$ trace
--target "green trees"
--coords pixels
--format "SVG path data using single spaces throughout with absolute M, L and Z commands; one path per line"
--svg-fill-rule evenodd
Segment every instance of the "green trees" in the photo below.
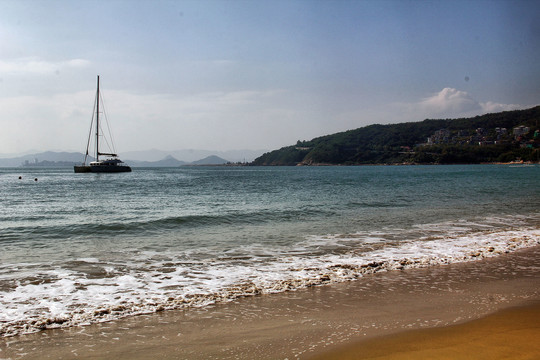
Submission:
M 535 107 L 530 109 L 489 114 L 472 118 L 435 120 L 429 119 L 421 122 L 384 125 L 372 125 L 331 135 L 324 136 L 307 141 L 298 141 L 295 146 L 290 146 L 264 154 L 251 164 L 255 165 L 295 165 L 338 164 L 342 165 L 415 163 L 424 164 L 444 164 L 512 161 L 519 158 L 525 161 L 535 161 L 538 156 L 538 148 L 540 144 L 540 136 L 533 137 L 540 118 L 540 107 Z M 512 135 L 513 128 L 520 125 L 529 127 L 530 131 L 517 139 Z M 443 129 L 445 136 L 437 138 L 437 143 L 428 145 L 428 138 Z

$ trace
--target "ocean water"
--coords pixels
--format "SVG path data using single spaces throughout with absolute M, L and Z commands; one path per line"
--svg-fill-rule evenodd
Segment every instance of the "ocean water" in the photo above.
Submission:
M 200 307 L 245 296 L 274 293 L 358 279 L 378 271 L 398 271 L 402 269 L 476 260 L 540 244 L 540 166 L 470 165 L 462 166 L 276 167 L 188 167 L 153 169 L 135 168 L 132 173 L 112 174 L 74 174 L 72 169 L 0 168 L 0 336 L 23 334 L 49 328 L 85 325 L 140 314 L 179 308 Z

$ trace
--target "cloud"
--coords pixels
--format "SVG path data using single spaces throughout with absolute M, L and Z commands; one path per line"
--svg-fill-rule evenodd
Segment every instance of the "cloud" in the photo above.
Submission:
M 167 94 L 143 95 L 133 93 L 110 91 L 103 95 L 107 97 L 107 111 L 114 116 L 114 133 L 124 133 L 122 149 L 136 149 L 136 144 L 147 144 L 146 147 L 177 148 L 214 148 L 219 150 L 242 147 L 255 148 L 267 143 L 273 132 L 279 132 L 291 117 L 275 109 L 288 94 L 285 90 L 245 90 L 228 92 L 204 92 L 192 94 L 188 96 L 179 96 Z M 129 118 L 129 124 L 122 121 Z
M 60 64 L 64 64 L 69 67 L 78 68 L 82 68 L 87 67 L 92 63 L 88 60 L 82 59 L 71 59 L 73 60 L 69 60 L 62 63 Z
M 31 58 L 21 58 L 9 61 L 0 61 L 0 74 L 34 74 L 43 75 L 55 73 L 67 68 L 81 68 L 88 67 L 91 63 L 90 61 L 83 59 L 73 59 L 55 62 L 43 60 L 39 58 L 29 57 Z
M 450 113 L 460 113 L 474 111 L 480 111 L 481 107 L 479 103 L 472 98 L 467 92 L 461 91 L 451 88 L 444 88 L 438 93 L 426 98 L 419 102 L 418 106 L 425 111 L 429 113 L 439 114 Z
M 36 96 L 20 96 L 0 98 L 0 104 L 3 114 L 0 120 L 2 127 L 0 134 L 0 153 L 24 151 L 31 148 L 38 149 L 78 149 L 84 141 L 84 128 L 88 128 L 92 109 L 89 103 L 94 95 L 94 91 L 87 91 L 78 93 L 53 95 L 44 97 Z
M 480 103 L 482 107 L 484 113 L 500 112 L 503 111 L 514 110 L 532 107 L 535 105 L 529 106 L 524 106 L 513 104 L 504 104 L 496 103 L 489 101 L 490 102 Z
M 424 118 L 450 118 L 474 116 L 494 112 L 522 109 L 530 107 L 516 104 L 503 104 L 490 101 L 486 102 L 481 102 L 475 99 L 469 93 L 452 88 L 444 88 L 439 92 L 425 98 L 415 103 L 397 104 L 397 106 L 410 120 L 418 120 Z
M 238 148 L 257 148 L 268 145 L 269 138 L 284 138 L 282 128 L 288 128 L 291 134 L 283 142 L 292 143 L 297 140 L 294 134 L 306 128 L 305 124 L 292 124 L 296 114 L 289 109 L 281 110 L 276 106 L 291 94 L 284 90 L 249 90 L 226 92 L 205 92 L 182 96 L 171 94 L 155 94 L 151 95 L 104 89 L 105 110 L 113 133 L 116 149 L 120 152 L 150 148 L 170 149 L 189 148 L 224 150 Z M 0 122 L 3 127 L 0 137 L 0 153 L 22 152 L 32 148 L 42 150 L 55 149 L 82 151 L 86 143 L 95 92 L 89 90 L 79 92 L 56 94 L 45 96 L 17 96 L 0 98 L 0 108 L 4 111 Z

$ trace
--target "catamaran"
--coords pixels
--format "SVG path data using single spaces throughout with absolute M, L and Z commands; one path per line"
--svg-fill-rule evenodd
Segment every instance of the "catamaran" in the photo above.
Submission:
M 117 154 L 112 152 L 108 153 L 100 152 L 100 138 L 102 135 L 100 125 L 100 103 L 101 99 L 100 92 L 100 80 L 98 74 L 97 79 L 97 89 L 93 115 L 88 139 L 84 162 L 80 165 L 74 165 L 74 173 L 83 173 L 90 172 L 101 173 L 124 172 L 131 172 L 131 168 L 119 159 Z M 95 115 L 95 160 L 90 162 L 87 166 L 87 162 L 89 155 L 89 151 L 94 123 L 94 113 Z M 105 156 L 106 160 L 100 160 L 100 156 Z

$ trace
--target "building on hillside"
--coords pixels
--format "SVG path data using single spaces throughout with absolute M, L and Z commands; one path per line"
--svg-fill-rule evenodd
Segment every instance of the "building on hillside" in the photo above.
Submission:
M 429 137 L 427 141 L 428 145 L 447 143 L 450 141 L 450 131 L 447 129 L 441 129 L 437 131 L 430 137 Z
M 528 134 L 530 130 L 530 128 L 522 125 L 518 126 L 513 128 L 513 134 L 515 139 L 519 138 L 521 136 Z
M 483 137 L 487 136 L 488 132 L 486 129 L 482 128 L 477 128 L 476 131 L 477 135 L 481 137 Z

